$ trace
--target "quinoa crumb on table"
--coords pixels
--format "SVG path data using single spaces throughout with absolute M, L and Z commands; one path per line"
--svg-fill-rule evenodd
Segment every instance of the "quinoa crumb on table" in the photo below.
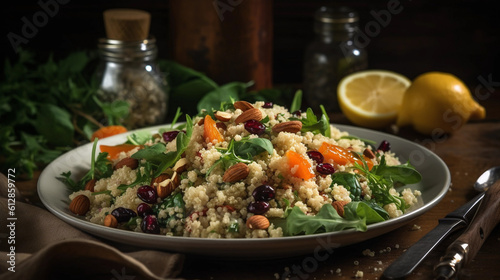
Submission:
M 402 164 L 385 142 L 377 149 L 364 140 L 351 136 L 329 124 L 321 129 L 309 123 L 311 116 L 305 112 L 290 112 L 284 107 L 263 102 L 249 103 L 239 101 L 221 112 L 193 118 L 190 136 L 182 154 L 178 150 L 176 137 L 189 129 L 169 129 L 151 135 L 150 139 L 131 150 L 119 153 L 110 160 L 112 166 L 125 159 L 137 158 L 140 150 L 146 157 L 137 159 L 137 165 L 125 164 L 102 177 L 97 176 L 93 189 L 80 189 L 69 195 L 70 200 L 82 194 L 90 199 L 90 206 L 84 218 L 93 223 L 129 230 L 171 236 L 214 238 L 261 238 L 313 233 L 350 228 L 337 225 L 346 219 L 360 221 L 355 228 L 362 231 L 366 224 L 400 216 L 409 207 L 416 204 L 420 192 L 383 184 L 393 180 L 385 178 L 379 166 L 408 168 L 417 173 L 409 164 Z M 164 155 L 180 153 L 176 160 L 184 162 L 182 168 L 157 164 L 149 164 L 146 151 L 159 147 Z M 308 221 L 307 230 L 293 230 L 292 218 Z M 332 217 L 332 225 L 323 225 L 311 218 L 318 214 Z M 358 206 L 371 213 L 365 217 L 361 216 Z M 158 165 L 163 168 L 159 176 L 153 176 Z M 118 223 L 110 224 L 107 219 L 110 214 Z M 373 170 L 374 174 L 368 175 Z

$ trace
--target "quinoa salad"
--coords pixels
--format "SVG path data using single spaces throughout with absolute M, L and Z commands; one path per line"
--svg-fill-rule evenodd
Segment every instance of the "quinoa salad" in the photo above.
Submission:
M 92 223 L 125 230 L 170 236 L 213 238 L 265 238 L 312 234 L 350 229 L 365 231 L 368 225 L 400 216 L 416 202 L 421 193 L 404 186 L 421 181 L 421 175 L 408 162 L 402 163 L 392 151 L 389 142 L 375 143 L 341 131 L 331 124 L 325 111 L 317 117 L 312 110 L 290 112 L 287 108 L 268 102 L 233 101 L 222 105 L 219 110 L 205 111 L 194 117 L 186 116 L 186 121 L 178 124 L 179 110 L 173 123 L 157 131 L 141 130 L 129 134 L 125 143 L 108 147 L 94 140 L 90 170 L 81 178 L 74 178 L 70 172 L 62 173 L 60 179 L 71 189 L 69 210 Z

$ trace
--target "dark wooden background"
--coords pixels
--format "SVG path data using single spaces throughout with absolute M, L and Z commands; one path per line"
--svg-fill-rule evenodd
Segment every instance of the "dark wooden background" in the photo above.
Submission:
M 500 80 L 500 72 L 498 67 L 500 48 L 500 35 L 499 10 L 492 0 L 448 0 L 444 1 L 426 0 L 392 0 L 400 3 L 402 9 L 400 13 L 392 16 L 386 27 L 382 27 L 377 35 L 371 38 L 367 48 L 369 56 L 369 68 L 390 70 L 402 73 L 412 79 L 421 73 L 434 70 L 450 72 L 464 80 L 469 87 L 474 88 L 482 82 L 477 78 L 490 76 L 492 81 Z M 67 4 L 60 4 L 54 0 L 39 0 L 44 3 L 58 3 L 58 11 L 44 26 L 40 27 L 27 44 L 21 44 L 25 49 L 34 50 L 41 56 L 53 51 L 56 57 L 71 51 L 95 49 L 97 39 L 104 36 L 102 13 L 106 8 L 136 8 L 148 11 L 152 14 L 151 32 L 158 40 L 160 58 L 169 58 L 169 41 L 168 24 L 169 6 L 168 1 L 156 1 L 148 0 L 136 1 L 126 0 L 94 1 L 58 0 Z M 274 0 L 273 9 L 273 83 L 278 84 L 288 83 L 300 84 L 302 80 L 303 53 L 306 46 L 313 38 L 312 23 L 312 13 L 323 4 L 346 5 L 359 11 L 361 20 L 360 25 L 361 29 L 365 28 L 369 22 L 375 20 L 371 12 L 387 9 L 388 0 L 321 1 L 317 0 Z M 1 9 L 1 35 L 0 56 L 13 59 L 16 55 L 6 34 L 12 32 L 20 35 L 23 24 L 21 20 L 24 16 L 31 21 L 36 13 L 42 9 L 36 0 L 7 1 Z M 215 9 L 206 11 L 215 14 Z

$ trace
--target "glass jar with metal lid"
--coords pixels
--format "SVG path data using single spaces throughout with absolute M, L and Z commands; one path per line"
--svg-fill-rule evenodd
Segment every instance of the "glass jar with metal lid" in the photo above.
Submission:
M 340 80 L 345 76 L 353 72 L 365 69 L 367 68 L 367 54 L 363 47 L 355 44 L 355 37 L 358 31 L 358 25 L 359 17 L 357 12 L 349 8 L 345 7 L 334 8 L 328 7 L 321 7 L 314 15 L 315 22 L 314 24 L 315 40 L 307 46 L 304 59 L 303 86 L 304 94 L 309 106 L 316 110 L 322 104 L 325 108 L 327 112 L 339 112 L 337 97 L 337 86 Z
M 98 49 L 101 61 L 96 73 L 98 78 L 99 84 L 98 95 L 101 100 L 107 102 L 112 102 L 116 100 L 125 100 L 129 105 L 129 114 L 123 123 L 129 128 L 136 128 L 159 124 L 164 121 L 167 111 L 168 87 L 164 74 L 160 70 L 156 62 L 157 51 L 156 42 L 154 38 L 138 41 L 124 41 L 108 39 L 99 39 L 98 45 Z

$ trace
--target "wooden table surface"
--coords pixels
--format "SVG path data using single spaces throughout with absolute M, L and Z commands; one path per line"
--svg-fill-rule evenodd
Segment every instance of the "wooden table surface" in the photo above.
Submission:
M 449 191 L 438 205 L 421 216 L 398 229 L 383 235 L 358 244 L 336 249 L 325 259 L 317 260 L 311 255 L 282 259 L 257 261 L 227 260 L 222 261 L 208 257 L 187 256 L 183 271 L 179 277 L 190 279 L 346 279 L 354 279 L 358 270 L 363 272 L 363 279 L 382 279 L 383 270 L 407 249 L 437 225 L 439 219 L 474 197 L 476 193 L 472 186 L 478 176 L 491 167 L 500 165 L 500 96 L 494 94 L 479 102 L 486 108 L 487 116 L 485 120 L 468 123 L 463 127 L 445 139 L 435 139 L 415 133 L 411 128 L 404 128 L 397 133 L 398 136 L 420 143 L 426 143 L 426 147 L 430 149 L 445 161 L 450 170 L 452 183 Z M 497 226 L 470 265 L 462 270 L 461 279 L 500 279 L 500 226 Z M 456 233 L 439 246 L 426 259 L 407 279 L 432 279 L 432 269 L 447 246 L 459 235 Z M 24 195 L 36 202 L 36 179 L 18 185 Z M 349 124 L 341 115 L 332 115 L 333 122 Z M 374 252 L 374 256 L 364 256 L 363 251 L 367 249 Z

